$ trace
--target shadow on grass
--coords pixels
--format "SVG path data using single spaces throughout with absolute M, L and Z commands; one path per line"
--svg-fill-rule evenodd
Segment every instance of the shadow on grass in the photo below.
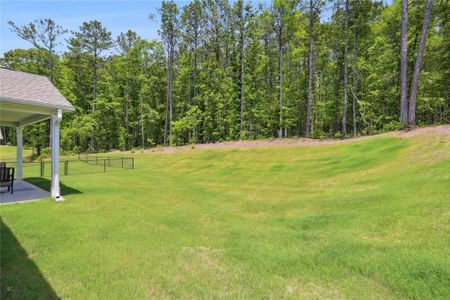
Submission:
M 0 236 L 1 240 L 0 255 L 0 265 L 1 269 L 0 276 L 1 285 L 0 290 L 0 299 L 60 299 L 56 293 L 41 273 L 35 263 L 31 260 L 26 252 L 22 247 L 12 232 L 0 218 Z
M 51 180 L 50 180 L 46 178 L 38 177 L 29 177 L 24 179 L 26 180 L 26 181 L 43 189 L 49 192 L 50 192 L 51 186 Z M 61 182 L 60 183 L 60 189 L 61 195 L 65 196 L 66 195 L 77 194 L 81 194 L 82 192 L 78 190 L 68 186 Z

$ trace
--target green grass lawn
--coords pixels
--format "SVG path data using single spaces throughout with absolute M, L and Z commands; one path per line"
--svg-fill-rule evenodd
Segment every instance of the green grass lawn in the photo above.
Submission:
M 384 136 L 336 145 L 300 147 L 273 147 L 232 149 L 188 150 L 171 154 L 136 155 L 136 170 L 115 169 L 105 173 L 81 174 L 62 177 L 62 186 L 66 201 L 57 203 L 51 199 L 23 204 L 1 206 L 1 285 L 2 299 L 72 298 L 80 299 L 187 298 L 318 298 L 388 299 L 399 298 L 428 299 L 450 299 L 450 137 L 444 134 L 427 134 L 409 138 Z M 30 181 L 46 186 L 49 180 L 35 178 Z
M 17 156 L 16 149 L 16 147 L 9 146 L 5 145 L 0 145 L 0 159 L 3 159 L 15 161 Z M 27 157 L 31 156 L 32 152 L 32 150 L 28 148 L 23 148 L 22 152 L 23 157 Z

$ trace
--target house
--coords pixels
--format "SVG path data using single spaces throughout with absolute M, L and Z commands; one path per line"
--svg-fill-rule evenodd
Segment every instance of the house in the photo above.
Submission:
M 16 176 L 17 180 L 21 180 L 23 175 L 22 166 L 23 127 L 27 126 L 43 120 L 50 119 L 51 172 L 51 196 L 57 200 L 63 200 L 60 194 L 59 175 L 59 156 L 60 134 L 59 126 L 63 115 L 63 111 L 73 111 L 74 108 L 52 83 L 47 77 L 23 72 L 0 68 L 0 126 L 16 127 L 17 139 L 17 165 Z

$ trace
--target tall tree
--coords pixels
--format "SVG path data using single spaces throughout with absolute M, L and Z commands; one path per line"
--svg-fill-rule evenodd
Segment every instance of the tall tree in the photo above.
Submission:
M 345 137 L 347 134 L 346 124 L 347 122 L 347 112 L 348 90 L 348 36 L 348 27 L 349 9 L 348 0 L 345 0 L 344 17 L 344 81 L 343 85 L 344 90 L 343 105 L 342 130 L 342 135 Z
M 132 86 L 132 81 L 135 81 L 137 76 L 136 72 L 136 68 L 133 68 L 133 58 L 132 56 L 136 43 L 138 43 L 140 39 L 134 31 L 128 30 L 127 32 L 121 33 L 117 38 L 116 44 L 118 45 L 121 54 L 125 61 L 125 66 L 123 70 L 125 83 L 123 89 L 125 121 L 125 135 L 124 139 L 125 143 L 125 150 L 129 150 L 129 140 L 128 136 L 129 126 L 130 95 L 131 91 L 134 86 Z
M 357 96 L 358 84 L 358 66 L 357 66 L 359 50 L 358 47 L 358 32 L 360 29 L 362 21 L 367 23 L 365 16 L 366 15 L 361 13 L 361 7 L 365 6 L 361 5 L 367 1 L 352 1 L 352 8 L 351 12 L 353 24 L 352 28 L 353 38 L 353 45 L 352 70 L 352 85 L 351 89 L 352 97 L 352 132 L 355 137 L 357 134 L 357 104 L 358 100 Z
M 244 5 L 244 0 L 238 0 L 235 5 L 237 13 L 237 23 L 239 39 L 238 45 L 239 51 L 239 72 L 240 106 L 240 124 L 239 135 L 241 139 L 243 138 L 244 120 L 244 116 L 245 96 L 244 98 L 245 90 L 245 71 L 244 67 L 245 55 L 245 51 L 248 35 L 247 31 L 250 12 L 250 5 Z
M 358 36 L 356 24 L 353 29 L 353 48 L 352 71 L 352 90 L 351 88 L 352 94 L 352 131 L 354 136 L 358 135 L 357 134 L 357 104 L 358 98 L 357 98 L 358 76 L 358 70 L 357 66 L 358 54 Z
M 415 63 L 413 76 L 410 88 L 409 108 L 408 117 L 408 126 L 415 126 L 416 120 L 416 103 L 418 88 L 419 79 L 420 73 L 423 57 L 424 52 L 427 33 L 431 17 L 431 13 L 433 4 L 433 0 L 428 0 L 426 5 L 424 18 L 420 41 Z
M 315 15 L 314 0 L 309 0 L 309 19 L 308 32 L 309 40 L 308 45 L 309 43 L 308 66 L 308 82 L 307 103 L 306 118 L 306 122 L 305 137 L 309 137 L 311 125 L 310 126 L 311 116 L 311 106 L 313 95 L 313 86 L 314 74 L 313 70 L 314 66 L 314 48 L 313 50 L 314 42 L 313 37 L 314 23 Z
M 408 45 L 407 41 L 408 29 L 408 0 L 402 0 L 401 30 L 400 56 L 400 122 L 406 126 L 408 119 L 408 104 L 407 100 L 408 94 L 408 87 L 407 80 L 408 82 L 407 59 L 407 51 Z
M 164 144 L 167 144 L 167 131 L 169 131 L 169 145 L 172 145 L 172 129 L 173 107 L 173 92 L 174 70 L 174 61 L 175 53 L 179 37 L 179 12 L 176 3 L 171 0 L 169 1 L 162 1 L 160 10 L 161 18 L 161 25 L 160 34 L 164 42 L 167 58 L 167 93 L 166 116 L 164 135 Z
M 93 71 L 92 85 L 93 91 L 92 111 L 95 111 L 95 108 L 97 96 L 97 84 L 98 70 L 102 57 L 102 53 L 113 46 L 113 42 L 111 38 L 111 33 L 104 27 L 102 25 L 100 21 L 95 20 L 93 21 L 84 22 L 80 27 L 78 32 L 73 32 L 73 36 L 69 42 L 74 46 L 79 47 L 81 51 L 85 51 L 90 54 L 90 59 Z
M 113 42 L 111 38 L 111 33 L 106 28 L 102 26 L 101 22 L 95 20 L 93 21 L 84 22 L 77 32 L 73 32 L 73 36 L 69 41 L 70 46 L 75 49 L 79 49 L 79 51 L 88 53 L 89 54 L 88 58 L 90 62 L 93 71 L 92 82 L 92 98 L 91 109 L 94 114 L 96 109 L 98 75 L 98 71 L 102 57 L 102 53 L 113 46 Z M 96 137 L 94 131 L 92 134 L 91 145 L 92 151 L 96 151 Z
M 26 25 L 20 26 L 16 25 L 14 22 L 10 21 L 7 23 L 10 25 L 10 29 L 14 32 L 21 38 L 33 44 L 37 49 L 44 50 L 47 54 L 48 66 L 50 74 L 50 80 L 54 83 L 54 64 L 56 53 L 56 48 L 60 43 L 57 39 L 68 31 L 64 29 L 59 25 L 58 25 L 51 19 L 38 19 L 40 20 L 35 20 Z
M 193 53 L 193 98 L 197 97 L 197 88 L 198 66 L 198 49 L 200 42 L 201 36 L 203 33 L 203 14 L 202 3 L 198 0 L 194 0 L 187 5 L 183 9 L 183 13 L 181 17 L 182 24 L 184 29 L 184 32 Z
M 289 19 L 291 16 L 295 4 L 293 1 L 285 0 L 275 0 L 272 6 L 272 11 L 274 18 L 274 29 L 275 31 L 278 49 L 278 89 L 279 111 L 279 120 L 278 137 L 281 138 L 283 137 L 283 104 L 284 106 L 283 84 L 284 76 L 283 78 L 284 58 L 284 52 L 286 40 L 286 33 L 288 25 Z

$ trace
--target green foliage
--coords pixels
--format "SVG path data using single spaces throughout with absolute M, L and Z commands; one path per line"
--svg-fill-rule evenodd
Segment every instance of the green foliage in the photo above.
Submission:
M 197 128 L 201 122 L 201 113 L 200 109 L 196 106 L 192 106 L 186 113 L 184 117 L 174 122 L 173 123 L 173 140 L 172 142 L 176 145 L 182 145 L 188 143 L 197 143 Z
M 393 131 L 403 129 L 404 126 L 398 121 L 394 120 L 395 121 L 392 121 L 383 125 L 383 131 Z
M 324 132 L 320 130 L 316 130 L 312 132 L 311 137 L 315 139 L 321 139 L 321 140 L 325 138 L 326 136 Z M 340 138 L 342 136 L 335 136 L 336 138 Z M 336 135 L 340 135 L 340 133 L 336 133 Z
M 76 113 L 66 114 L 62 126 L 63 150 L 85 151 L 128 150 L 134 147 L 161 146 L 167 138 L 165 119 L 172 128 L 172 142 L 176 145 L 234 140 L 277 137 L 280 129 L 286 137 L 299 137 L 305 134 L 309 62 L 309 4 L 288 0 L 277 0 L 266 6 L 257 6 L 248 1 L 206 1 L 194 0 L 180 9 L 174 1 L 163 1 L 161 5 L 161 41 L 147 41 L 131 30 L 121 32 L 114 42 L 110 32 L 97 20 L 84 22 L 68 39 L 67 49 L 59 56 L 40 46 L 28 50 L 18 49 L 6 52 L 0 60 L 0 65 L 13 69 L 54 77 L 54 83 L 68 100 L 76 107 Z M 313 0 L 313 41 L 314 69 L 311 110 L 311 134 L 313 138 L 339 137 L 342 127 L 344 45 L 348 44 L 348 96 L 347 127 L 349 133 L 354 121 L 357 135 L 397 129 L 399 117 L 400 0 L 387 6 L 377 1 L 363 0 L 350 3 L 348 40 L 343 33 L 343 2 L 335 1 L 329 6 L 323 1 Z M 416 120 L 419 125 L 450 122 L 450 59 L 449 42 L 450 28 L 448 3 L 442 1 L 435 4 L 426 45 L 417 101 Z M 411 73 L 421 29 L 425 0 L 410 4 L 410 24 L 408 40 Z M 36 125 L 25 130 L 25 142 L 34 147 L 36 152 L 48 145 L 48 125 Z M 7 130 L 6 143 L 14 143 L 14 134 Z M 51 20 L 50 25 L 63 31 Z M 108 51 L 115 44 L 118 51 Z M 172 121 L 168 120 L 172 106 Z M 280 74 L 284 81 L 280 87 Z M 353 101 L 355 113 L 353 121 Z
M 66 150 L 74 149 L 74 151 L 78 153 L 87 151 L 89 147 L 88 143 L 90 139 L 94 133 L 98 125 L 96 121 L 92 116 L 88 115 L 79 115 L 74 118 L 71 122 L 71 127 L 66 127 L 61 130 L 61 147 Z

